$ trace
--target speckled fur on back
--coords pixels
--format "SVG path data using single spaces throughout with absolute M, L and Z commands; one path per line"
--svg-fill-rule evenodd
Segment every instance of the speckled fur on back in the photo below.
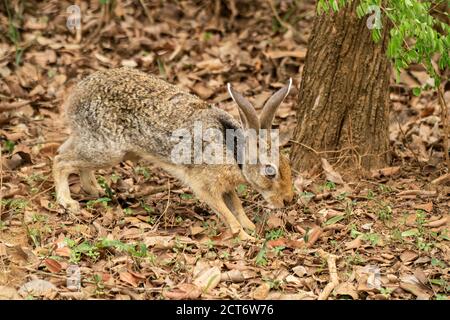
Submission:
M 64 105 L 64 112 L 71 130 L 71 135 L 59 149 L 54 161 L 53 170 L 57 201 L 69 211 L 76 212 L 80 210 L 79 203 L 71 198 L 68 180 L 70 173 L 79 173 L 82 188 L 91 195 L 98 196 L 102 191 L 93 173 L 97 169 L 112 166 L 126 159 L 136 160 L 140 158 L 151 162 L 168 172 L 189 186 L 198 197 L 209 205 L 229 226 L 233 234 L 242 239 L 253 239 L 243 229 L 255 230 L 255 225 L 248 219 L 235 191 L 235 187 L 240 183 L 247 182 L 257 189 L 272 206 L 279 207 L 292 199 L 291 178 L 288 160 L 282 156 L 275 175 L 268 177 L 260 174 L 264 164 L 238 166 L 237 163 L 212 165 L 203 164 L 176 164 L 171 159 L 171 152 L 177 141 L 171 137 L 175 130 L 185 128 L 192 130 L 195 121 L 201 121 L 203 129 L 214 128 L 222 131 L 241 128 L 240 124 L 224 111 L 210 105 L 191 94 L 154 76 L 129 68 L 119 68 L 96 72 L 81 81 L 73 90 Z M 240 109 L 242 123 L 247 127 L 252 124 L 255 129 L 270 126 L 276 109 L 286 96 L 290 88 L 291 83 L 268 100 L 263 110 L 260 124 L 255 111 L 243 97 L 229 87 L 230 94 L 237 103 Z
M 97 72 L 89 76 L 78 84 L 68 100 L 65 109 L 72 130 L 81 136 L 88 134 L 96 138 L 131 144 L 150 152 L 154 152 L 162 156 L 168 157 L 174 144 L 168 139 L 175 130 L 184 127 L 190 127 L 191 122 L 201 120 L 214 127 L 218 125 L 216 117 L 210 117 L 213 113 L 224 117 L 224 112 L 219 109 L 212 110 L 208 104 L 197 97 L 184 91 L 178 87 L 170 84 L 155 76 L 127 67 Z M 225 117 L 229 117 L 232 122 L 232 117 L 225 113 Z

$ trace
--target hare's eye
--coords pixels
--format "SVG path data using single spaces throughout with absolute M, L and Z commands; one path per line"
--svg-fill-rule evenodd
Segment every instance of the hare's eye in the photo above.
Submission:
M 277 173 L 277 169 L 274 165 L 270 164 L 266 165 L 265 165 L 263 169 L 264 172 L 263 173 L 265 176 L 272 179 L 276 177 Z

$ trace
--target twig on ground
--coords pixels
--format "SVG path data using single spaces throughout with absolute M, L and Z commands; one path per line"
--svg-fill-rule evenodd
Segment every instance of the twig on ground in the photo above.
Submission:
M 143 9 L 145 14 L 148 19 L 150 24 L 153 24 L 154 22 L 154 21 L 147 7 L 146 6 L 146 5 L 143 0 L 139 0 L 140 3 Z
M 437 178 L 432 181 L 431 180 L 431 184 L 435 184 L 436 185 L 447 182 L 449 179 L 450 181 L 450 173 L 446 173 L 448 174 L 445 174 Z
M 314 244 L 319 239 L 323 232 L 322 228 L 318 227 L 314 227 L 309 233 L 308 242 L 307 240 L 306 246 L 307 248 L 311 248 Z
M 274 3 L 273 0 L 267 0 L 276 19 L 279 23 L 282 26 L 288 30 L 293 30 L 293 27 L 288 23 L 282 20 L 277 11 Z
M 400 192 L 396 195 L 399 196 L 399 197 L 413 195 L 428 196 L 432 197 L 437 195 L 437 193 L 436 191 L 418 190 L 406 190 L 401 192 Z
M 319 254 L 322 258 L 327 260 L 327 263 L 329 271 L 330 277 L 330 281 L 319 295 L 318 300 L 326 300 L 334 289 L 339 283 L 339 278 L 337 272 L 336 262 L 337 256 L 332 254 L 330 254 L 319 248 L 318 252 Z

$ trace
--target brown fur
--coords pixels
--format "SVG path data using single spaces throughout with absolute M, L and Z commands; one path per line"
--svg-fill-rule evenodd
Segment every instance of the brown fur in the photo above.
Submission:
M 69 138 L 58 150 L 59 154 L 55 157 L 53 169 L 57 201 L 67 209 L 77 213 L 79 209 L 79 203 L 71 198 L 67 177 L 72 173 L 79 173 L 83 190 L 96 196 L 102 191 L 93 175 L 96 169 L 110 167 L 124 160 L 141 158 L 151 162 L 165 170 L 192 188 L 197 197 L 207 203 L 229 226 L 232 232 L 242 239 L 252 239 L 243 229 L 255 230 L 255 226 L 246 215 L 234 189 L 238 184 L 247 182 L 257 189 L 272 206 L 279 207 L 292 200 L 291 175 L 288 160 L 281 156 L 277 177 L 270 179 L 260 174 L 260 165 L 243 165 L 241 170 L 236 163 L 220 165 L 182 165 L 174 163 L 170 160 L 170 154 L 175 142 L 170 139 L 173 131 L 180 128 L 192 128 L 194 121 L 202 121 L 204 130 L 211 128 L 223 130 L 229 127 L 238 129 L 241 125 L 224 111 L 210 106 L 198 98 L 154 76 L 130 68 L 118 68 L 94 73 L 79 83 L 68 98 L 65 105 L 65 114 L 72 132 Z

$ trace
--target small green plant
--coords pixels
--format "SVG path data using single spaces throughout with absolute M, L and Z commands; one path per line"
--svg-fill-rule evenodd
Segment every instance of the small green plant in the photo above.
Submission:
M 391 288 L 382 288 L 384 287 L 380 288 L 380 293 L 386 297 L 387 298 L 389 298 L 391 294 L 393 291 L 393 289 Z
M 184 193 L 180 195 L 180 198 L 184 200 L 189 200 L 194 198 L 194 196 L 192 194 Z
M 282 254 L 282 251 L 287 247 L 283 246 L 277 246 L 272 249 L 276 256 L 278 256 Z
M 213 34 L 210 32 L 204 32 L 203 35 L 203 39 L 204 41 L 208 41 L 212 38 Z
M 269 285 L 270 289 L 277 290 L 279 290 L 281 287 L 283 283 L 283 281 L 278 279 L 270 279 L 264 278 L 263 281 L 264 281 Z
M 351 265 L 364 265 L 366 261 L 366 260 L 357 253 L 356 254 L 349 256 L 346 258 L 346 262 Z
M 29 203 L 28 200 L 19 198 L 15 199 L 2 199 L 1 204 L 9 210 L 10 210 L 14 213 L 21 213 L 27 207 Z
M 149 215 L 147 219 L 147 223 L 151 225 L 154 225 L 156 223 L 157 219 L 154 215 Z
M 89 209 L 93 209 L 98 205 L 103 206 L 101 207 L 105 208 L 107 207 L 109 202 L 111 202 L 111 199 L 107 197 L 101 197 L 103 198 L 94 199 L 96 200 L 91 200 L 87 202 L 86 207 Z
M 417 248 L 421 251 L 428 252 L 432 248 L 433 244 L 429 242 L 428 242 L 423 238 L 419 236 L 418 238 L 417 236 L 417 240 L 416 244 Z
M 41 245 L 41 233 L 40 229 L 36 228 L 27 228 L 27 233 L 29 237 L 32 241 L 35 248 L 40 247 Z
M 105 294 L 105 286 L 102 277 L 98 274 L 94 274 L 92 277 L 92 282 L 95 284 L 96 288 L 95 293 L 97 296 L 101 296 Z
M 150 171 L 147 167 L 143 167 L 139 166 L 134 169 L 134 170 L 136 174 L 141 175 L 143 176 L 145 180 L 151 179 L 150 178 L 151 176 Z
M 429 281 L 432 285 L 440 287 L 439 291 L 448 294 L 450 291 L 450 286 L 447 280 L 446 280 L 442 278 L 437 278 L 439 279 L 430 279 Z M 437 294 L 436 295 L 437 297 Z
M 376 196 L 373 190 L 369 189 L 367 193 L 367 198 L 368 200 L 372 200 L 375 199 L 375 195 Z
M 363 234 L 363 233 L 358 231 L 356 225 L 352 223 L 349 227 L 350 227 L 350 234 L 352 238 L 354 238 L 358 237 L 358 236 Z
M 280 238 L 284 235 L 284 231 L 280 228 L 278 229 L 273 229 L 267 232 L 266 233 L 266 239 L 269 240 L 275 240 Z
M 6 151 L 10 153 L 12 153 L 15 147 L 15 143 L 14 142 L 9 140 L 5 140 L 3 143 L 3 146 Z
M 324 186 L 324 190 L 328 190 L 331 191 L 336 189 L 336 185 L 335 183 L 331 181 L 327 181 Z
M 208 250 L 210 250 L 214 249 L 215 245 L 214 241 L 210 239 L 208 239 L 206 243 L 206 246 Z
M 204 221 L 202 224 L 203 229 L 207 230 L 207 232 L 208 236 L 212 237 L 217 236 L 218 232 L 216 223 L 213 219 L 213 221 Z
M 36 213 L 32 214 L 32 222 L 43 222 L 43 223 L 47 222 L 48 218 L 46 215 L 38 214 L 39 213 Z
M 68 238 L 65 239 L 67 245 L 68 245 L 71 250 L 71 253 L 69 261 L 72 263 L 78 263 L 81 259 L 83 255 L 84 255 L 90 258 L 95 261 L 97 260 L 100 255 L 98 248 L 94 245 L 87 241 L 82 242 L 81 244 L 77 244 L 72 240 Z
M 327 220 L 324 224 L 326 226 L 334 224 L 344 219 L 345 219 L 345 215 L 337 215 Z
M 268 262 L 267 259 L 267 254 L 266 244 L 264 243 L 261 249 L 258 253 L 255 259 L 255 264 L 258 266 L 266 266 Z
M 397 228 L 396 228 L 391 231 L 391 239 L 395 242 L 401 242 L 399 243 L 403 242 L 402 232 Z
M 8 1 L 4 1 L 8 18 L 8 33 L 7 33 L 10 40 L 14 45 L 15 47 L 15 63 L 16 65 L 20 65 L 24 49 L 21 47 L 20 43 L 21 39 L 19 30 L 16 25 L 14 21 L 19 19 L 18 13 L 14 12 L 14 17 L 11 11 L 11 9 L 8 4 Z
M 229 252 L 225 251 L 222 251 L 221 255 L 220 253 L 220 258 L 225 259 L 223 260 L 228 260 L 230 256 Z
M 144 258 L 148 256 L 148 251 L 147 246 L 143 243 L 132 244 L 128 244 L 124 243 L 119 240 L 110 240 L 103 238 L 105 239 L 100 239 L 100 241 L 96 243 L 95 247 L 99 249 L 114 249 L 120 252 L 124 252 L 129 254 L 133 257 L 138 258 Z
M 121 178 L 121 176 L 115 173 L 111 174 L 110 178 L 113 183 L 117 183 Z
M 442 268 L 446 268 L 446 263 L 436 258 L 432 257 L 431 261 L 431 265 L 437 267 Z
M 322 192 L 328 191 L 332 191 L 336 189 L 336 184 L 334 182 L 330 181 L 327 180 L 324 184 L 319 186 L 319 191 Z
M 155 210 L 144 202 L 142 201 L 141 200 L 141 205 L 143 209 L 144 209 L 146 213 L 150 214 L 154 213 Z
M 107 197 L 111 199 L 113 198 L 113 192 L 109 185 L 108 184 L 105 178 L 101 176 L 100 175 L 97 179 L 97 180 L 99 184 L 104 190 L 106 194 Z
M 161 59 L 161 58 L 158 57 L 156 60 L 159 72 L 159 73 L 163 78 L 167 78 L 167 75 L 164 63 Z
M 389 186 L 384 184 L 380 184 L 379 183 L 378 188 L 382 194 L 388 194 L 392 192 L 392 188 Z
M 128 207 L 126 208 L 124 208 L 123 211 L 125 215 L 129 216 L 133 215 L 134 212 L 132 208 Z
M 390 205 L 386 205 L 385 203 L 381 202 L 377 211 L 378 218 L 382 221 L 390 220 L 392 217 L 392 209 Z
M 184 221 L 182 217 L 180 216 L 176 216 L 175 220 L 175 224 L 177 225 L 181 225 L 183 222 Z
M 336 198 L 338 201 L 342 201 L 346 199 L 348 196 L 348 192 L 342 192 L 344 193 L 340 193 Z
M 380 240 L 380 235 L 376 233 L 367 233 L 363 235 L 363 240 L 368 241 L 370 242 L 372 246 L 377 246 L 379 244 Z
M 244 184 L 239 184 L 237 187 L 237 191 L 238 195 L 245 197 L 247 194 L 247 186 Z
M 424 225 L 426 222 L 426 215 L 425 211 L 421 210 L 417 210 L 416 213 L 416 224 L 418 228 L 420 233 L 423 233 L 425 229 L 424 226 Z
M 157 264 L 157 259 L 156 255 L 151 252 L 147 252 L 147 254 L 146 258 L 149 263 L 154 266 L 158 265 Z

